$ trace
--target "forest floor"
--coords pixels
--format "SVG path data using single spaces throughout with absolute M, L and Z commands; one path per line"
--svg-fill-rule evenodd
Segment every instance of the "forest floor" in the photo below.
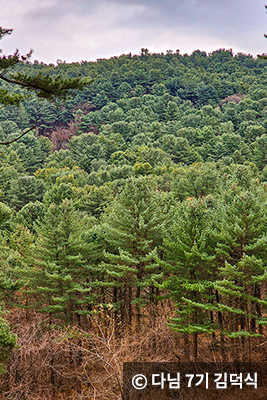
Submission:
M 149 318 L 143 323 L 140 332 L 136 332 L 134 327 L 123 332 L 115 330 L 111 318 L 98 315 L 93 319 L 84 322 L 81 327 L 75 326 L 62 327 L 55 325 L 49 326 L 43 315 L 33 313 L 27 316 L 28 321 L 25 320 L 25 313 L 17 310 L 10 313 L 9 318 L 18 337 L 18 347 L 14 350 L 11 358 L 6 368 L 6 373 L 1 375 L 1 388 L 0 399 L 25 400 L 61 400 L 65 399 L 74 400 L 123 400 L 123 363 L 128 362 L 184 362 L 190 360 L 190 354 L 186 353 L 190 347 L 191 343 L 185 347 L 183 336 L 169 329 L 166 323 L 165 313 L 162 308 L 161 314 L 153 319 Z M 184 400 L 193 398 L 204 399 L 244 399 L 248 398 L 258 400 L 267 398 L 267 388 L 259 388 L 254 392 L 249 393 L 239 390 L 228 394 L 221 391 L 198 392 L 196 398 L 192 394 L 179 397 Z M 212 363 L 221 361 L 221 353 L 219 343 L 212 348 L 209 341 L 204 337 L 199 340 L 198 352 L 199 356 L 198 361 Z M 267 361 L 267 341 L 258 338 L 250 342 L 250 358 L 252 362 Z M 247 347 L 242 355 L 240 349 L 234 354 L 242 361 L 248 361 Z M 231 353 L 226 361 L 231 361 Z M 159 399 L 164 400 L 164 392 Z M 136 398 L 146 400 L 145 396 Z M 229 348 L 233 344 L 229 342 Z

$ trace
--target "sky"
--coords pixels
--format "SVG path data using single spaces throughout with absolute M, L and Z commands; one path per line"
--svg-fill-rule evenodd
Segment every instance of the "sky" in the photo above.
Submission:
M 220 48 L 233 49 L 234 53 L 241 52 L 254 55 L 267 53 L 267 39 L 263 38 L 267 30 L 267 15 L 264 7 L 266 0 L 0 0 L 0 26 L 14 29 L 12 36 L 6 36 L 1 42 L 1 48 L 4 55 L 11 54 L 17 47 L 23 55 L 33 48 L 32 61 L 36 60 L 56 64 L 57 60 L 69 62 L 94 61 L 99 58 L 108 58 L 130 53 L 139 55 L 141 48 L 146 48 L 151 52 L 159 53 L 179 49 L 182 54 L 186 53 L 190 54 L 195 50 L 210 52 Z

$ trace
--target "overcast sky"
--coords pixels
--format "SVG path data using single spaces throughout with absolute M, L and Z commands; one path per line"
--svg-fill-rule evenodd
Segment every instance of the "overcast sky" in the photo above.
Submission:
M 69 62 L 86 60 L 91 61 L 100 58 L 107 58 L 125 53 L 139 54 L 141 48 L 148 48 L 150 52 L 165 52 L 170 49 L 174 50 L 179 49 L 181 53 L 189 53 L 198 49 L 208 52 L 221 48 L 232 48 L 234 52 L 243 52 L 255 55 L 267 52 L 267 40 L 262 35 L 267 32 L 267 17 L 264 6 L 266 0 L 0 0 L 0 26 L 14 29 L 13 35 L 3 38 L 0 46 L 5 54 L 10 54 L 18 47 L 23 54 L 31 48 L 35 49 L 31 60 L 35 59 L 49 63 L 56 63 L 57 58 Z

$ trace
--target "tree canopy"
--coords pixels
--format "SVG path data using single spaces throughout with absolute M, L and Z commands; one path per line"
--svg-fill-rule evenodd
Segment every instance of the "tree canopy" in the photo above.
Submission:
M 255 357 L 266 331 L 266 280 L 267 122 L 266 60 L 239 53 L 234 55 L 231 50 L 220 49 L 208 54 L 197 50 L 190 55 L 169 51 L 165 54 L 152 53 L 143 48 L 140 55 L 127 54 L 94 62 L 46 64 L 11 55 L 21 60 L 3 70 L 4 78 L 15 80 L 20 74 L 30 77 L 48 77 L 53 82 L 72 79 L 93 80 L 92 84 L 57 103 L 48 101 L 41 85 L 28 96 L 24 85 L 33 81 L 19 80 L 17 85 L 0 78 L 0 89 L 12 96 L 19 96 L 19 102 L 3 102 L 0 117 L 0 142 L 8 142 L 0 155 L 0 278 L 0 293 L 4 307 L 14 313 L 20 310 L 27 324 L 34 315 L 44 321 L 40 336 L 49 329 L 70 330 L 70 341 L 81 354 L 86 330 L 95 333 L 111 330 L 120 339 L 128 332 L 157 332 L 157 324 L 163 320 L 169 336 L 175 332 L 182 360 L 195 360 L 207 353 L 209 358 L 219 360 Z M 69 357 L 74 366 L 73 356 L 68 346 Z M 8 63 L 9 56 L 0 59 Z M 158 336 L 152 346 L 157 347 Z M 36 134 L 30 129 L 36 125 Z

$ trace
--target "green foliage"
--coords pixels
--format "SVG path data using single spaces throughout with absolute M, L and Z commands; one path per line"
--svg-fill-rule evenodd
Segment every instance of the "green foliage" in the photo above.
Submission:
M 35 226 L 35 224 L 39 222 L 43 219 L 45 211 L 45 207 L 43 203 L 37 200 L 37 201 L 28 203 L 17 212 L 15 219 L 15 223 L 21 224 L 26 227 L 32 232 L 36 233 Z
M 70 147 L 74 161 L 82 168 L 87 172 L 91 172 L 91 164 L 94 159 L 98 159 L 105 158 L 105 154 L 104 149 L 99 140 L 97 136 L 90 133 L 86 134 L 85 133 L 77 137 L 74 137 L 70 142 Z
M 10 204 L 18 211 L 28 203 L 32 201 L 41 201 L 43 197 L 44 189 L 44 184 L 42 180 L 37 180 L 32 176 L 28 176 L 24 175 L 19 177 L 15 180 L 12 181 L 10 189 L 8 193 L 8 197 L 10 198 Z
M 164 285 L 170 292 L 172 298 L 177 301 L 177 318 L 171 320 L 171 326 L 178 332 L 186 334 L 190 333 L 195 335 L 195 340 L 194 357 L 197 353 L 197 335 L 201 333 L 212 333 L 216 329 L 216 325 L 209 317 L 207 311 L 211 311 L 212 307 L 212 284 L 213 280 L 216 275 L 214 247 L 216 243 L 213 238 L 212 233 L 214 229 L 214 217 L 217 211 L 217 205 L 215 200 L 211 195 L 199 199 L 189 198 L 179 206 L 174 216 L 173 223 L 169 228 L 165 237 L 166 255 L 166 259 L 168 263 L 165 267 L 167 271 L 172 272 L 171 276 L 165 281 Z
M 13 349 L 16 347 L 17 341 L 17 337 L 11 332 L 10 327 L 8 323 L 5 319 L 1 317 L 0 320 L 0 374 L 5 373 L 6 371 L 4 367 L 4 365 L 10 357 Z
M 176 308 L 176 316 L 166 320 L 171 328 L 183 335 L 188 356 L 193 346 L 193 358 L 197 358 L 199 337 L 204 337 L 214 350 L 220 349 L 223 360 L 229 346 L 235 348 L 244 346 L 251 337 L 261 337 L 266 331 L 266 199 L 267 164 L 266 130 L 267 102 L 265 61 L 223 49 L 209 53 L 195 51 L 190 56 L 177 53 L 153 54 L 142 48 L 140 56 L 124 55 L 107 60 L 70 64 L 60 63 L 56 66 L 39 63 L 19 62 L 19 54 L 0 59 L 6 79 L 18 79 L 20 89 L 1 80 L 0 101 L 4 105 L 0 118 L 0 140 L 10 142 L 1 151 L 0 180 L 0 297 L 10 306 L 16 298 L 19 306 L 48 314 L 50 321 L 81 326 L 86 323 L 88 315 L 97 314 L 97 319 L 115 323 L 116 333 L 127 327 L 140 327 L 141 323 L 155 322 L 158 307 L 168 299 L 168 305 Z M 40 96 L 50 99 L 60 91 L 64 98 L 64 82 L 70 88 L 92 78 L 93 84 L 60 104 L 40 100 Z M 36 134 L 24 131 L 20 140 L 15 140 L 30 124 L 37 124 Z M 23 88 L 35 89 L 36 96 L 26 97 Z M 10 33 L 0 30 L 4 36 Z
M 2 203 L 0 203 L 0 226 L 8 219 L 12 216 L 12 211 L 9 207 Z
M 173 171 L 173 187 L 172 187 L 174 195 L 177 199 L 182 200 L 186 199 L 188 197 L 193 197 L 197 198 L 205 196 L 216 193 L 220 187 L 220 172 L 217 168 L 217 165 L 214 163 L 197 163 L 193 164 L 187 168 L 183 168 L 177 169 Z
M 91 284 L 88 279 L 90 272 L 87 259 L 90 259 L 90 253 L 86 254 L 85 248 L 89 249 L 84 240 L 84 233 L 91 228 L 90 224 L 87 218 L 83 218 L 82 214 L 76 211 L 72 202 L 65 200 L 59 205 L 51 204 L 41 224 L 37 229 L 38 239 L 32 251 L 32 268 L 25 271 L 26 277 L 30 278 L 29 287 L 26 291 L 29 294 L 38 294 L 38 302 L 34 305 L 38 310 L 51 314 L 57 314 L 67 323 L 73 320 L 74 316 L 85 313 L 86 307 L 92 303 Z
M 153 282 L 153 276 L 160 274 L 157 258 L 157 249 L 161 246 L 163 237 L 164 217 L 167 213 L 169 200 L 167 196 L 159 192 L 153 180 L 146 177 L 127 180 L 125 187 L 106 211 L 103 217 L 99 232 L 108 245 L 105 255 L 106 261 L 100 265 L 106 282 L 102 284 L 113 288 L 112 296 L 109 301 L 113 304 L 115 311 L 115 319 L 126 325 L 131 325 L 131 310 L 133 303 L 137 309 L 137 323 L 140 324 L 140 307 L 144 307 L 149 301 L 155 301 L 156 292 Z

